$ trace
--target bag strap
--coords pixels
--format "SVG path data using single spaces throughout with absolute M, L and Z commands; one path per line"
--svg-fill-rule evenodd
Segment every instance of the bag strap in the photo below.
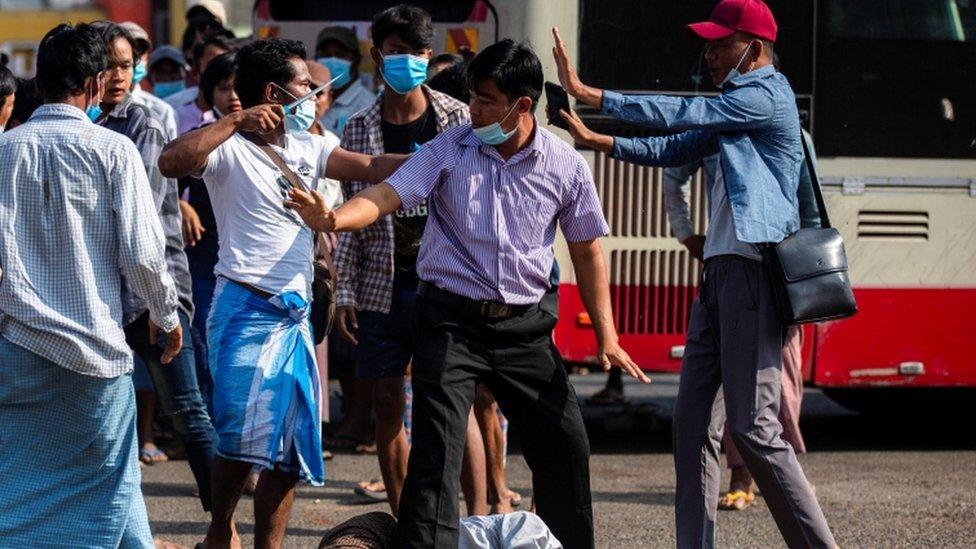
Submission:
M 259 147 L 269 158 L 282 173 L 294 189 L 307 192 L 309 190 L 293 171 L 287 166 L 279 154 L 264 140 L 258 136 L 249 132 L 237 132 L 244 138 Z M 313 249 L 317 258 L 321 258 L 325 263 L 330 275 L 330 279 L 334 279 L 336 271 L 331 251 L 324 246 L 323 239 L 327 236 L 313 231 Z
M 819 178 L 817 174 L 812 155 L 810 151 L 805 137 L 801 128 L 800 137 L 806 164 L 809 173 L 821 223 L 821 228 L 829 228 L 832 226 L 829 219 L 821 189 Z
M 286 164 L 279 154 L 264 140 L 258 136 L 249 132 L 237 132 L 244 138 L 254 144 L 262 150 L 282 173 L 294 189 L 308 192 L 308 188 Z

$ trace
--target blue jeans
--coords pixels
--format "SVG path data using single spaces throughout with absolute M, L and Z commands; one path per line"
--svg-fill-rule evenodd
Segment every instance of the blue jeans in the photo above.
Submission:
M 170 364 L 162 365 L 160 361 L 161 353 L 166 344 L 167 335 L 160 332 L 156 345 L 149 344 L 148 327 L 148 312 L 124 328 L 127 340 L 134 353 L 135 362 L 143 361 L 148 368 L 154 384 L 159 404 L 163 412 L 171 421 L 174 429 L 184 444 L 189 464 L 197 483 L 203 508 L 209 512 L 211 505 L 211 475 L 216 434 L 199 388 L 194 353 L 194 345 L 189 318 L 181 311 L 179 316 L 183 334 L 183 347 Z
M 192 323 L 192 332 L 197 374 L 198 385 L 208 412 L 213 418 L 213 382 L 209 367 L 209 351 L 207 343 L 207 322 L 213 298 L 216 282 L 216 278 L 211 269 L 209 272 L 201 274 L 196 273 L 191 270 L 192 292 L 195 311 Z

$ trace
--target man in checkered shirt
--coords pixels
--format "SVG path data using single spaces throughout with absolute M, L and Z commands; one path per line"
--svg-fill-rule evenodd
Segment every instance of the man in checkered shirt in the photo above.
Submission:
M 37 86 L 45 102 L 26 123 L 0 137 L 0 262 L 3 272 L 0 286 L 0 466 L 5 480 L 0 486 L 0 540 L 8 547 L 154 547 L 141 491 L 136 449 L 135 400 L 130 374 L 134 363 L 122 329 L 121 273 L 148 306 L 152 339 L 161 331 L 169 337 L 160 361 L 168 364 L 181 348 L 182 332 L 177 314 L 178 296 L 164 256 L 164 238 L 139 154 L 128 138 L 93 124 L 86 114 L 102 96 L 106 54 L 100 35 L 88 25 L 60 25 L 43 38 L 37 56 Z

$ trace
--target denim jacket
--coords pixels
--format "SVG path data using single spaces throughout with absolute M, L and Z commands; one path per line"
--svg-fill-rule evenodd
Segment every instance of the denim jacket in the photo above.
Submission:
M 786 78 L 770 65 L 738 76 L 727 83 L 719 96 L 685 98 L 659 95 L 627 96 L 609 91 L 604 92 L 602 110 L 609 115 L 656 129 L 679 133 L 660 137 L 631 138 L 615 137 L 612 156 L 624 161 L 657 166 L 681 166 L 718 152 L 739 241 L 752 243 L 779 242 L 799 228 L 797 185 L 803 155 L 795 96 Z

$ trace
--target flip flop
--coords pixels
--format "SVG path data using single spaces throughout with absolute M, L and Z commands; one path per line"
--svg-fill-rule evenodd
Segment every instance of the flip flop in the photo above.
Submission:
M 741 511 L 753 504 L 755 500 L 755 494 L 751 494 L 741 490 L 737 490 L 728 492 L 719 499 L 718 508 L 722 510 L 735 511 Z
M 147 465 L 151 465 L 168 461 L 168 457 L 165 452 L 164 452 L 158 448 L 140 448 L 139 453 L 139 461 Z
M 375 501 L 388 501 L 385 485 L 381 490 L 375 489 L 371 489 L 368 485 L 379 483 L 376 481 L 371 481 L 365 485 L 361 484 L 354 489 L 354 493 L 356 494 Z

